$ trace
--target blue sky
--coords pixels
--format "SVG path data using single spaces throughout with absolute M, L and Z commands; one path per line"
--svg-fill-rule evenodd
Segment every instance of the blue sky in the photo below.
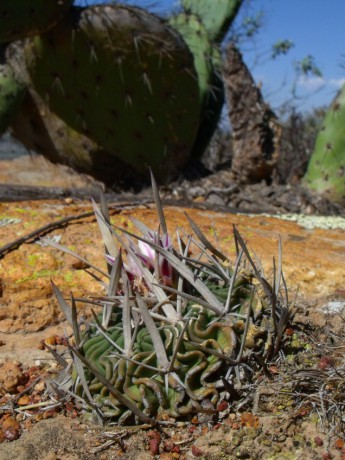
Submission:
M 295 82 L 296 93 L 300 98 L 294 101 L 303 111 L 322 105 L 328 105 L 341 85 L 345 80 L 345 29 L 344 25 L 345 11 L 345 0 L 251 0 L 242 10 L 235 25 L 239 25 L 246 15 L 255 15 L 259 10 L 263 12 L 262 22 L 263 26 L 253 42 L 243 44 L 242 49 L 245 61 L 251 69 L 256 80 L 262 83 L 263 92 L 267 100 L 275 108 L 285 101 L 291 98 L 291 90 Z M 308 55 L 315 57 L 315 62 L 323 74 L 322 78 L 312 77 L 296 79 L 294 64 Z M 175 0 L 128 0 L 122 3 L 133 4 L 146 7 L 151 6 L 158 14 L 171 11 L 179 2 Z M 281 56 L 273 61 L 269 58 L 272 44 L 285 38 L 293 41 L 295 45 L 286 56 Z M 104 3 L 100 0 L 79 0 L 80 4 Z

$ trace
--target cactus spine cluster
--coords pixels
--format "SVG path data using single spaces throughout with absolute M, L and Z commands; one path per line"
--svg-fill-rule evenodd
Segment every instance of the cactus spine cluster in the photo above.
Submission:
M 317 137 L 314 151 L 308 166 L 307 172 L 304 178 L 305 185 L 311 189 L 316 191 L 324 195 L 333 201 L 345 205 L 345 84 L 333 100 L 324 120 L 323 125 Z

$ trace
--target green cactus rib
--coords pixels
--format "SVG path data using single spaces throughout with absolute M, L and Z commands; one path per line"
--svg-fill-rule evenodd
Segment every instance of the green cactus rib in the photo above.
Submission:
M 17 81 L 11 68 L 11 67 L 6 64 L 2 65 L 0 63 L 0 135 L 4 133 L 8 128 L 12 120 L 21 104 L 25 91 L 25 87 Z
M 212 42 L 220 42 L 224 39 L 225 35 L 228 31 L 230 26 L 237 14 L 244 0 L 181 0 L 182 6 L 187 13 L 191 13 L 199 17 L 206 29 L 209 37 Z
M 314 151 L 311 157 L 304 180 L 305 185 L 309 188 L 317 191 L 333 201 L 341 204 L 345 204 L 345 84 L 333 101 L 326 115 L 322 128 L 317 137 Z
M 69 14 L 50 32 L 32 40 L 26 51 L 28 69 L 35 89 L 47 102 L 52 110 L 71 127 L 95 141 L 114 156 L 114 169 L 117 157 L 140 172 L 146 171 L 148 164 L 157 173 L 181 168 L 187 161 L 195 139 L 198 127 L 201 107 L 199 99 L 198 83 L 191 53 L 181 37 L 160 19 L 139 8 L 131 8 L 118 5 L 105 5 L 86 8 L 72 8 Z
M 9 42 L 38 34 L 46 31 L 52 27 L 65 15 L 72 5 L 74 0 L 1 0 L 0 9 L 0 42 Z
M 98 326 L 92 324 L 87 332 L 82 349 L 83 354 L 114 387 L 136 404 L 138 408 L 148 415 L 160 418 L 163 413 L 171 417 L 177 418 L 190 415 L 203 400 L 208 399 L 215 409 L 220 398 L 220 392 L 217 387 L 219 376 L 224 371 L 228 359 L 235 359 L 244 329 L 243 322 L 237 321 L 235 325 L 227 318 L 218 318 L 215 313 L 196 304 L 191 304 L 184 313 L 189 317 L 187 328 L 182 321 L 175 324 L 157 324 L 168 358 L 175 357 L 172 371 L 166 381 L 159 369 L 159 364 L 150 333 L 144 324 L 139 327 L 129 360 L 121 356 L 121 352 L 110 343 L 110 339 L 121 349 L 123 345 L 123 333 L 122 314 L 113 312 L 111 324 L 105 333 L 101 333 Z M 132 415 L 102 383 L 86 367 L 85 372 L 89 390 L 95 401 L 102 405 L 107 415 L 123 423 Z M 246 315 L 249 307 L 247 287 L 251 285 L 252 275 L 245 271 L 241 272 L 233 290 L 234 298 L 231 304 L 241 315 Z M 266 328 L 266 342 L 262 339 L 263 335 L 257 325 L 253 335 L 246 340 L 246 348 L 262 348 L 268 341 Z M 224 300 L 228 294 L 228 288 L 221 288 L 217 285 L 209 285 L 211 290 Z M 82 397 L 86 396 L 82 386 L 75 373 L 74 378 L 74 392 Z M 256 317 L 264 317 L 264 311 L 261 307 L 260 313 L 256 312 Z M 262 307 L 264 300 L 258 294 L 257 299 Z

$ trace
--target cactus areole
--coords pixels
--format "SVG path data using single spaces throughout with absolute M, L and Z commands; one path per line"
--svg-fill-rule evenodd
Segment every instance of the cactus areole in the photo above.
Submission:
M 55 113 L 73 128 L 89 137 L 114 155 L 114 159 L 119 158 L 136 169 L 139 173 L 145 171 L 148 164 L 156 173 L 169 175 L 184 165 L 187 161 L 195 139 L 199 123 L 201 106 L 197 76 L 194 67 L 192 54 L 180 35 L 159 18 L 141 9 L 116 5 L 103 5 L 86 8 L 72 8 L 69 13 L 56 27 L 46 34 L 32 39 L 26 50 L 27 64 L 34 86 Z

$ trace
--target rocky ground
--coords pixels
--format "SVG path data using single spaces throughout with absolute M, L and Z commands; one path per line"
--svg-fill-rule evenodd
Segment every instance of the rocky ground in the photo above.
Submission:
M 344 459 L 345 395 L 345 282 L 344 263 L 345 219 L 340 217 L 342 210 L 317 197 L 313 197 L 298 186 L 269 187 L 262 184 L 244 187 L 232 184 L 226 170 L 193 182 L 181 179 L 171 186 L 162 189 L 163 198 L 175 204 L 166 208 L 170 230 L 179 226 L 188 227 L 184 214 L 185 209 L 211 239 L 231 257 L 235 257 L 231 234 L 234 223 L 270 274 L 280 235 L 283 245 L 283 267 L 292 299 L 299 286 L 296 317 L 285 332 L 282 351 L 278 359 L 268 364 L 267 372 L 255 375 L 251 384 L 240 390 L 240 397 L 219 408 L 219 416 L 214 420 L 196 416 L 188 422 L 172 424 L 159 430 L 148 427 L 99 427 L 83 418 L 73 401 L 61 402 L 46 391 L 58 373 L 58 366 L 45 347 L 63 348 L 66 324 L 51 290 L 51 278 L 66 295 L 72 290 L 75 296 L 99 292 L 98 284 L 85 273 L 82 266 L 71 257 L 31 240 L 2 252 L 2 247 L 48 223 L 55 222 L 67 216 L 76 216 L 90 210 L 89 201 L 71 197 L 54 200 L 33 200 L 0 204 L 0 459 L 44 459 L 48 460 L 101 459 L 223 459 Z M 68 168 L 55 166 L 38 157 L 3 155 L 0 159 L 0 184 L 46 185 L 67 188 L 92 188 L 96 185 L 90 178 L 71 172 Z M 95 220 L 90 216 L 73 220 L 67 225 L 58 225 L 48 231 L 47 236 L 56 238 L 94 262 L 103 263 L 103 252 Z M 123 225 L 130 225 L 128 218 L 133 215 L 151 227 L 158 223 L 148 189 L 140 195 L 127 192 L 113 196 L 112 220 Z M 333 214 L 333 219 L 303 219 L 291 216 L 292 221 L 263 215 L 301 211 L 307 214 Z M 85 309 L 81 312 L 87 316 L 91 313 Z

